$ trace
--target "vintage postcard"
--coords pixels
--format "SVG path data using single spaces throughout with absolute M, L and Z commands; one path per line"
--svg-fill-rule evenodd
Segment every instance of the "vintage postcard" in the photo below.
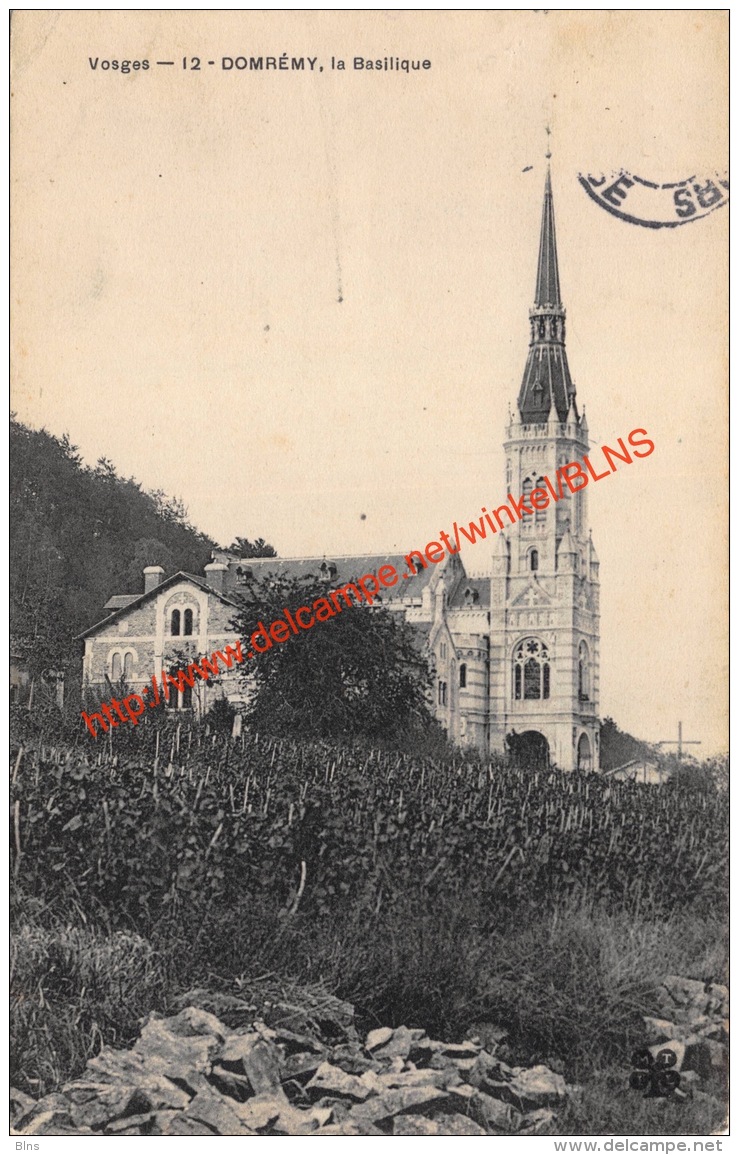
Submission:
M 19 10 L 12 15 L 11 828 L 11 1124 L 17 1150 L 41 1150 L 53 1136 L 495 1136 L 499 1143 L 569 1151 L 572 1136 L 600 1136 L 604 1151 L 645 1150 L 656 1135 L 672 1150 L 720 1150 L 728 1113 L 728 641 L 728 12 L 724 10 L 293 11 Z

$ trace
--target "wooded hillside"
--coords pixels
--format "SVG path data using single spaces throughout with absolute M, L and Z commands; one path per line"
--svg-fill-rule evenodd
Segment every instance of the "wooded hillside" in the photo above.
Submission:
M 143 591 L 142 568 L 157 563 L 169 574 L 181 569 L 198 573 L 209 560 L 214 542 L 189 524 L 183 503 L 159 491 L 147 492 L 133 479 L 119 476 L 111 462 L 101 458 L 95 467 L 84 466 L 75 446 L 42 430 L 33 430 L 12 419 L 10 442 L 10 581 L 12 647 L 35 672 L 54 667 L 78 671 L 82 647 L 72 639 L 102 616 L 102 608 L 112 594 Z

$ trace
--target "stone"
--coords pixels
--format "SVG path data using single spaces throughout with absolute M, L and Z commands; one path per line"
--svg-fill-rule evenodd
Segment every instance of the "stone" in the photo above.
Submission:
M 259 1040 L 260 1036 L 257 1031 L 250 1031 L 242 1033 L 236 1033 L 229 1036 L 221 1050 L 220 1061 L 222 1065 L 232 1067 L 239 1070 L 243 1070 L 243 1058 Z
M 709 984 L 707 991 L 710 1001 L 710 1006 L 715 1007 L 715 1011 L 720 1013 L 720 1017 L 727 1018 L 729 1014 L 729 992 L 727 987 L 721 984 Z
M 162 1131 L 162 1135 L 177 1135 L 186 1136 L 207 1135 L 212 1137 L 214 1133 L 212 1129 L 196 1119 L 193 1118 L 182 1112 L 177 1112 L 174 1116 L 166 1125 L 166 1129 Z
M 552 1071 L 544 1065 L 538 1065 L 531 1068 L 514 1068 L 514 1078 L 507 1085 L 509 1093 L 517 1098 L 523 1106 L 533 1109 L 555 1104 L 565 1098 L 566 1090 L 564 1077 Z
M 557 1119 L 557 1114 L 550 1109 L 546 1108 L 540 1108 L 532 1112 L 525 1114 L 522 1118 L 518 1133 L 524 1135 L 544 1135 L 553 1133 L 553 1128 Z
M 51 1109 L 39 1113 L 17 1133 L 27 1135 L 49 1136 L 54 1135 L 91 1135 L 95 1133 L 87 1125 L 75 1124 L 67 1110 Z
M 381 1063 L 367 1056 L 359 1045 L 354 1043 L 343 1043 L 331 1049 L 329 1060 L 332 1064 L 339 1066 L 348 1073 L 360 1075 L 369 1070 L 381 1070 Z
M 364 1123 L 348 1118 L 338 1123 L 329 1125 L 322 1128 L 320 1132 L 321 1136 L 331 1136 L 335 1135 L 348 1136 L 378 1136 L 384 1134 L 379 1129 L 370 1123 Z
M 430 1106 L 437 1108 L 448 1103 L 447 1093 L 433 1086 L 400 1088 L 386 1091 L 381 1096 L 374 1096 L 351 1109 L 349 1119 L 364 1124 L 382 1125 L 387 1124 L 397 1115 L 408 1113 L 424 1113 Z
M 246 1135 L 255 1134 L 254 1130 L 244 1123 L 237 1112 L 241 1105 L 232 1102 L 213 1088 L 208 1088 L 197 1093 L 183 1113 L 189 1118 L 205 1125 L 214 1133 L 220 1135 Z
M 646 1043 L 656 1043 L 662 1040 L 666 1040 L 678 1038 L 684 1029 L 682 1025 L 678 1026 L 673 1022 L 644 1015 L 643 1020 L 645 1026 L 646 1038 Z
M 306 1092 L 311 1093 L 317 1097 L 327 1094 L 335 1095 L 341 1098 L 347 1098 L 361 1103 L 375 1092 L 359 1077 L 347 1073 L 335 1066 L 327 1062 L 322 1062 L 316 1071 L 313 1077 L 306 1086 Z
M 431 1119 L 422 1116 L 410 1115 L 399 1115 L 393 1121 L 393 1135 L 439 1135 L 453 1136 L 486 1135 L 485 1131 L 470 1118 L 457 1114 L 448 1115 L 440 1114 Z
M 72 1104 L 64 1095 L 58 1092 L 53 1092 L 36 1101 L 32 1101 L 32 1105 L 21 1115 L 17 1117 L 14 1126 L 19 1133 L 37 1133 L 29 1130 L 34 1121 L 41 1116 L 53 1116 L 61 1120 L 66 1120 L 66 1125 L 73 1126 L 73 1122 L 71 1114 Z
M 481 1051 L 472 1066 L 467 1073 L 466 1078 L 470 1085 L 477 1087 L 494 1095 L 498 1085 L 510 1081 L 513 1077 L 513 1072 L 511 1068 L 485 1051 Z
M 35 1108 L 36 1102 L 33 1098 L 17 1088 L 11 1087 L 9 1096 L 10 1106 L 10 1117 L 11 1125 L 20 1120 Z
M 689 1043 L 686 1047 L 683 1065 L 686 1069 L 695 1071 L 703 1078 L 707 1079 L 717 1075 L 724 1075 L 728 1067 L 728 1051 L 725 1045 L 710 1039 L 702 1039 L 698 1042 Z
M 152 1105 L 145 1096 L 133 1086 L 121 1083 L 88 1083 L 82 1081 L 65 1086 L 65 1094 L 72 1105 L 70 1111 L 75 1124 L 87 1126 L 93 1129 L 99 1129 L 125 1115 L 138 1116 L 151 1111 Z M 187 1105 L 189 1099 L 185 1094 L 181 1093 Z
M 706 992 L 706 987 L 704 983 L 698 980 L 687 979 L 680 976 L 668 975 L 662 981 L 662 985 L 674 1003 L 685 1006 Z
M 259 1094 L 279 1091 L 281 1087 L 281 1056 L 277 1047 L 272 1043 L 260 1038 L 246 1054 L 242 1056 L 242 1062 L 245 1073 L 251 1084 L 255 1094 Z
M 434 1041 L 430 1041 L 430 1045 L 431 1049 L 444 1055 L 450 1058 L 463 1060 L 468 1059 L 474 1060 L 481 1051 L 480 1045 L 469 1040 L 466 1040 L 461 1043 L 451 1043 Z
M 467 1032 L 467 1036 L 469 1040 L 492 1054 L 500 1043 L 508 1037 L 509 1033 L 507 1029 L 493 1022 L 484 1021 L 472 1024 Z
M 175 1006 L 182 1008 L 189 1006 L 197 1007 L 212 1014 L 230 1030 L 252 1023 L 257 1013 L 257 1007 L 251 1003 L 232 995 L 213 992 L 200 988 L 196 988 L 187 992 L 176 1000 Z
M 162 1020 L 171 1033 L 185 1037 L 204 1035 L 205 1036 L 211 1035 L 223 1043 L 229 1034 L 229 1030 L 216 1016 L 201 1008 L 193 1006 L 188 1006 L 182 1010 L 175 1016 Z
M 365 1046 L 368 1051 L 371 1051 L 386 1044 L 393 1037 L 393 1029 L 388 1027 L 381 1027 L 369 1032 L 366 1039 Z
M 416 1041 L 411 1032 L 406 1026 L 400 1026 L 393 1031 L 390 1039 L 384 1044 L 375 1048 L 374 1057 L 378 1059 L 389 1059 L 400 1058 L 404 1060 L 409 1056 L 412 1047 Z
M 300 1034 L 281 1026 L 269 1030 L 270 1037 L 282 1046 L 286 1055 L 301 1052 L 312 1052 L 325 1055 L 326 1047 L 320 1042 L 308 1035 Z
M 215 1064 L 208 1079 L 221 1093 L 239 1101 L 243 1101 L 253 1094 L 250 1081 L 246 1076 L 229 1070 Z
M 254 1094 L 263 1094 L 277 1091 L 281 1085 L 282 1054 L 276 1044 L 264 1038 L 257 1031 L 243 1034 L 235 1034 L 228 1037 L 221 1053 L 221 1064 L 227 1069 L 231 1068 L 239 1073 L 243 1072 L 249 1080 Z
M 129 1115 L 124 1118 L 114 1120 L 105 1126 L 104 1133 L 108 1135 L 132 1135 L 161 1134 L 161 1131 L 155 1131 L 157 1117 L 155 1112 L 148 1112 L 143 1114 Z
M 273 1096 L 260 1094 L 251 1098 L 245 1103 L 237 1105 L 234 1109 L 241 1121 L 253 1132 L 269 1130 L 280 1116 L 280 1111 L 285 1104 L 278 1101 Z
M 134 1045 L 133 1052 L 144 1060 L 147 1070 L 187 1084 L 194 1091 L 201 1089 L 203 1078 L 209 1071 L 220 1050 L 220 1042 L 212 1035 L 181 1036 L 172 1033 L 164 1020 L 150 1018 L 143 1028 L 139 1037 Z
M 471 1115 L 487 1132 L 512 1133 L 516 1131 L 520 1120 L 520 1115 L 509 1103 L 505 1103 L 479 1090 L 475 1090 L 470 1102 Z
M 294 1080 L 300 1083 L 305 1083 L 310 1079 L 324 1060 L 321 1055 L 313 1053 L 295 1053 L 288 1056 L 281 1065 L 281 1073 L 283 1083 Z

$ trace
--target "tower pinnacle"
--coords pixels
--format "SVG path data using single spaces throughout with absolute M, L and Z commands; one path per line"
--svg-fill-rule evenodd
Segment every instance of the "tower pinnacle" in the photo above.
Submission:
M 552 403 L 560 422 L 565 422 L 572 408 L 576 418 L 577 410 L 574 400 L 575 392 L 568 365 L 565 347 L 565 311 L 561 299 L 551 177 L 550 168 L 548 164 L 545 183 L 534 306 L 530 311 L 531 334 L 528 356 L 518 400 L 520 419 L 524 424 L 542 424 L 547 421 Z

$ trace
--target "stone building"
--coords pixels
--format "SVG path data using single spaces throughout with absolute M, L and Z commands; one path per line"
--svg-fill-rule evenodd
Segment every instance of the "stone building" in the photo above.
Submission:
M 383 592 L 383 604 L 404 617 L 421 632 L 435 667 L 434 711 L 455 742 L 495 752 L 511 744 L 531 761 L 552 762 L 565 769 L 598 769 L 599 567 L 588 524 L 587 490 L 569 495 L 566 486 L 560 500 L 532 511 L 493 537 L 489 575 L 472 577 L 457 552 Z M 144 594 L 113 597 L 106 607 L 111 615 L 86 632 L 84 679 L 89 687 L 122 677 L 141 686 L 175 652 L 202 656 L 236 639 L 230 625 L 240 585 L 269 572 L 318 575 L 333 589 L 389 563 L 401 574 L 409 569 L 403 554 L 289 559 L 241 559 L 216 550 L 203 578 L 181 572 L 165 580 L 159 567 L 146 568 Z M 588 453 L 588 426 L 578 407 L 565 346 L 565 315 L 560 288 L 551 180 L 546 176 L 534 305 L 529 314 L 530 340 L 515 416 L 510 414 L 505 432 L 506 467 L 503 492 L 516 498 L 540 488 L 543 478 L 555 479 L 559 467 Z M 244 700 L 235 673 L 216 686 L 200 686 L 195 699 L 183 692 L 172 707 L 206 709 L 213 695 L 223 693 L 236 702 Z

